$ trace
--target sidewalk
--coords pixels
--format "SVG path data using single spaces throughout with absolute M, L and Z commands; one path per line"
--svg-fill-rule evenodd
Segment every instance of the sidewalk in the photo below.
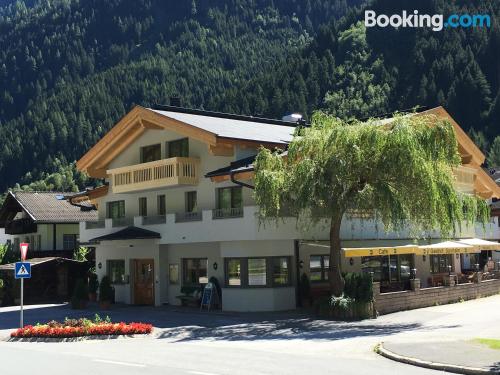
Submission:
M 485 345 L 472 341 L 458 340 L 460 341 L 443 341 L 413 342 L 409 343 L 405 342 L 394 342 L 388 341 L 381 344 L 379 348 L 379 354 L 391 359 L 408 364 L 445 371 L 466 374 L 500 374 L 500 351 L 492 349 Z

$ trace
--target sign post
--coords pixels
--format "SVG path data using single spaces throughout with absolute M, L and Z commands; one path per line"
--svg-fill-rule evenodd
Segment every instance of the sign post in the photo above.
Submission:
M 25 262 L 29 245 L 28 243 L 21 243 L 20 246 L 21 258 L 21 262 L 15 262 L 15 278 L 20 280 L 21 284 L 20 289 L 20 328 L 24 327 L 24 295 L 24 278 L 31 278 L 31 263 Z

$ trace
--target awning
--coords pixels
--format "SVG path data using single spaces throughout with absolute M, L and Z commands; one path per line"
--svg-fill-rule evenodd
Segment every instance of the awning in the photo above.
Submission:
M 143 239 L 157 239 L 161 238 L 160 233 L 156 232 L 133 226 L 128 227 L 123 229 L 109 234 L 94 238 L 89 241 L 91 243 L 97 243 L 103 241 L 128 240 Z
M 352 257 L 375 256 L 400 255 L 405 254 L 415 254 L 418 250 L 418 246 L 414 245 L 402 245 L 404 246 L 384 247 L 377 247 L 355 248 L 343 248 L 345 258 L 346 257 Z
M 477 247 L 480 250 L 500 250 L 500 243 L 476 238 L 472 238 L 468 239 L 463 239 L 457 240 L 457 242 L 468 245 Z
M 446 241 L 439 243 L 428 245 L 419 246 L 416 254 L 423 255 L 429 255 L 452 254 L 468 254 L 481 252 L 477 246 L 468 245 L 457 241 Z

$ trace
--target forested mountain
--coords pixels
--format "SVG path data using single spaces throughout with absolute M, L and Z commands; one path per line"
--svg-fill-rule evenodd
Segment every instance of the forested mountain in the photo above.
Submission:
M 400 13 L 402 9 L 418 9 L 423 13 L 476 13 L 491 14 L 492 28 L 450 29 L 436 32 L 426 29 L 365 28 L 363 24 L 363 0 L 111 0 L 40 0 L 33 3 L 19 1 L 0 8 L 0 135 L 4 145 L 0 156 L 0 188 L 37 181 L 30 188 L 81 188 L 86 181 L 69 163 L 78 158 L 135 104 L 167 103 L 170 96 L 181 96 L 183 105 L 214 110 L 279 117 L 290 111 L 301 111 L 308 117 L 314 109 L 324 109 L 343 118 L 367 116 L 413 107 L 444 105 L 464 128 L 471 132 L 485 150 L 500 131 L 500 34 L 496 22 L 500 15 L 500 3 L 488 0 L 460 1 L 425 0 L 419 1 L 372 0 L 366 7 L 387 14 Z
M 184 105 L 209 108 L 229 87 L 238 86 L 265 70 L 273 70 L 287 55 L 295 53 L 307 44 L 314 35 L 318 25 L 344 14 L 356 1 L 335 0 L 193 0 L 187 1 L 165 0 L 40 0 L 32 8 L 19 1 L 0 10 L 0 137 L 3 141 L 3 149 L 0 155 L 0 188 L 11 186 L 27 172 L 32 172 L 21 183 L 39 177 L 42 171 L 53 172 L 56 158 L 64 163 L 77 159 L 105 133 L 134 104 L 166 103 L 171 95 L 181 96 Z
M 500 1 L 388 1 L 378 0 L 369 4 L 367 8 L 375 10 L 377 14 L 400 14 L 403 9 L 409 10 L 418 9 L 421 14 L 490 14 L 492 22 L 491 28 L 447 29 L 437 32 L 423 28 L 365 28 L 363 11 L 352 12 L 342 20 L 320 28 L 318 35 L 300 54 L 288 56 L 282 66 L 271 72 L 265 72 L 242 87 L 231 88 L 218 104 L 225 110 L 234 112 L 261 113 L 270 116 L 279 116 L 288 111 L 298 111 L 308 114 L 315 109 L 322 108 L 340 117 L 363 117 L 421 106 L 445 106 L 462 126 L 473 134 L 484 150 L 488 149 L 488 144 L 500 131 L 500 32 L 497 22 L 500 18 Z

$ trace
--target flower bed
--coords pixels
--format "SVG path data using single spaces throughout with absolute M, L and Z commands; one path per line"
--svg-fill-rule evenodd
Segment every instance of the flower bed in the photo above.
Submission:
M 122 322 L 114 323 L 107 318 L 102 321 L 97 314 L 94 320 L 85 318 L 77 319 L 70 319 L 66 318 L 63 322 L 52 321 L 45 324 L 38 324 L 34 326 L 29 325 L 19 329 L 11 333 L 11 338 L 66 338 L 87 336 L 108 335 L 118 335 L 149 334 L 152 330 L 151 324 L 133 322 L 129 323 Z

